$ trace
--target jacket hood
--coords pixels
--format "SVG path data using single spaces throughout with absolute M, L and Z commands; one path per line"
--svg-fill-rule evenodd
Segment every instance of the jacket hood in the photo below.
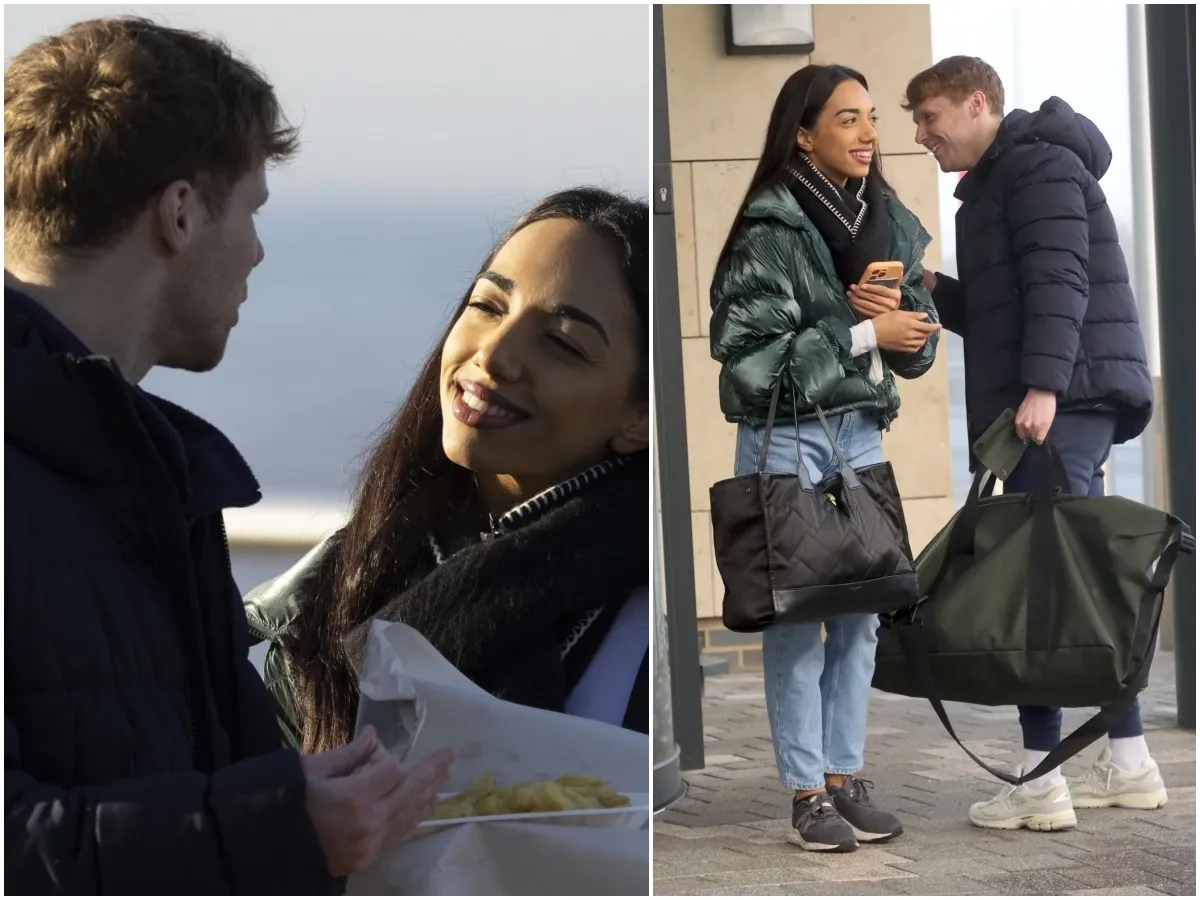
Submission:
M 1112 160 L 1111 147 L 1097 126 L 1088 118 L 1075 112 L 1062 98 L 1051 97 L 1035 112 L 1014 109 L 1005 119 L 1002 126 L 1006 137 L 1014 144 L 1028 144 L 1044 142 L 1066 148 L 1078 156 L 1087 170 L 1098 180 L 1107 172 Z

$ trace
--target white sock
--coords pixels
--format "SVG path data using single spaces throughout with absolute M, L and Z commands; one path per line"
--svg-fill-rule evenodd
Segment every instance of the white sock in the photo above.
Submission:
M 1059 768 L 1055 768 L 1046 774 L 1036 779 L 1026 782 L 1025 786 L 1035 791 L 1044 790 L 1061 779 L 1061 773 Z M 1045 751 L 1039 751 L 1026 749 L 1024 752 L 1025 756 L 1022 772 L 1027 773 L 1032 771 L 1048 757 L 1049 753 Z
M 1129 772 L 1137 772 L 1146 768 L 1151 764 L 1152 760 L 1144 735 L 1126 738 L 1109 739 L 1109 745 L 1113 764 L 1119 769 Z

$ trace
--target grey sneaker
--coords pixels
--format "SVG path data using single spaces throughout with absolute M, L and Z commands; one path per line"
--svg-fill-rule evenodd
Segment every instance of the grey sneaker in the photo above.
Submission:
M 1093 766 L 1081 781 L 1074 783 L 1071 791 L 1075 808 L 1093 808 L 1116 807 L 1147 810 L 1159 809 L 1168 802 L 1167 792 L 1157 764 L 1152 761 L 1148 766 L 1136 772 L 1120 769 L 1112 762 L 1110 749 L 1105 748 Z
M 902 823 L 894 814 L 875 806 L 868 793 L 868 787 L 874 787 L 873 783 L 850 775 L 842 788 L 826 788 L 837 811 L 852 828 L 859 842 L 881 842 L 893 839 L 903 833 Z
M 1016 786 L 1008 785 L 995 797 L 990 800 L 976 803 L 970 807 L 969 816 L 971 823 L 979 827 L 994 829 L 1013 830 L 1024 828 L 1037 831 L 1056 831 L 1074 828 L 1077 823 L 1070 792 L 1065 780 L 1060 777 L 1058 781 L 1038 791 L 1026 785 Z
M 792 823 L 796 833 L 790 840 L 805 850 L 821 852 L 854 852 L 859 846 L 853 829 L 836 810 L 828 795 L 822 793 L 799 799 L 793 798 L 792 809 Z

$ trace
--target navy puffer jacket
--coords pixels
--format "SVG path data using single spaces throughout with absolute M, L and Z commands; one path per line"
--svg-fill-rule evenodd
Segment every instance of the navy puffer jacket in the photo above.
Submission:
M 258 501 L 258 484 L 226 438 L 198 417 L 127 384 L 108 360 L 90 354 L 69 331 L 28 297 L 5 288 L 5 398 L 4 749 L 5 771 L 4 889 L 9 894 L 215 895 L 340 894 L 306 810 L 306 782 L 298 753 L 285 747 L 265 687 L 247 658 L 248 632 L 227 554 L 221 510 Z
M 1153 395 L 1137 308 L 1114 220 L 1099 182 L 1111 163 L 1112 151 L 1096 125 L 1054 96 L 1033 113 L 1016 109 L 1006 117 L 995 140 L 976 167 L 964 176 L 955 193 L 962 204 L 956 216 L 958 280 L 940 274 L 933 296 L 943 325 L 964 338 L 967 416 L 972 443 L 1007 408 L 1018 408 L 1030 386 L 1056 392 L 1060 410 L 1107 409 L 1117 413 L 1117 444 L 1136 438 L 1151 420 Z

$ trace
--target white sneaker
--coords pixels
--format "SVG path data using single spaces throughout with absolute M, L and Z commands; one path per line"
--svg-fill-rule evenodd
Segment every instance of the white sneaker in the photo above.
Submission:
M 1129 771 L 1118 768 L 1111 760 L 1111 751 L 1106 748 L 1082 780 L 1075 782 L 1072 792 L 1075 807 L 1080 809 L 1114 807 L 1148 810 L 1159 809 L 1168 802 L 1167 792 L 1157 764 L 1153 760 L 1144 768 L 1138 771 Z
M 1077 822 L 1071 797 L 1071 792 L 1065 780 L 1060 778 L 1057 782 L 1037 791 L 1027 785 L 1016 786 L 1008 785 L 993 799 L 972 804 L 969 811 L 969 818 L 972 824 L 983 828 L 1007 830 L 1028 829 L 1038 831 L 1056 831 L 1074 828 Z

